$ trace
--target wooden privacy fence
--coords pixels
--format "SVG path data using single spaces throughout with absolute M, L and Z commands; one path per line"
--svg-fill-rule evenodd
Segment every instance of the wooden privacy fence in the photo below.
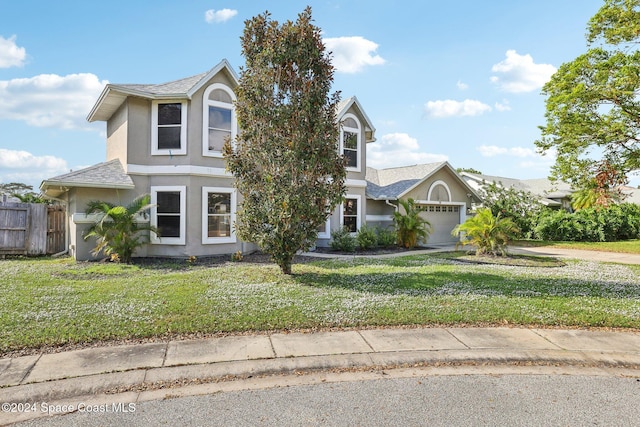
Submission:
M 14 254 L 35 255 L 54 254 L 65 250 L 65 211 L 63 206 L 50 206 L 43 204 L 11 203 L 0 203 L 0 255 Z

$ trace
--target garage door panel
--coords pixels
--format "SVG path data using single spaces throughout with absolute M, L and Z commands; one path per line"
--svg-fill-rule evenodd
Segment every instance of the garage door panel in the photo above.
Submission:
M 421 206 L 421 211 L 420 216 L 424 218 L 431 223 L 432 231 L 427 241 L 427 245 L 438 243 L 455 243 L 458 239 L 450 234 L 451 232 L 459 222 L 460 214 L 459 212 L 460 206 L 428 206 Z

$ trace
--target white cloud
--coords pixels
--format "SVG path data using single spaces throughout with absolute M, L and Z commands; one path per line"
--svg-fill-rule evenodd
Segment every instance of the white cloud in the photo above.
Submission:
M 556 150 L 549 150 L 546 155 L 542 155 L 531 148 L 525 147 L 501 147 L 494 145 L 482 145 L 476 148 L 483 157 L 507 156 L 522 159 L 521 161 L 517 162 L 517 167 L 523 169 L 527 169 L 547 173 L 549 169 L 555 162 L 557 153 Z
M 375 53 L 378 47 L 376 43 L 359 36 L 348 37 L 328 38 L 323 39 L 327 49 L 331 54 L 333 64 L 338 72 L 351 73 L 357 73 L 363 70 L 364 67 L 374 65 L 381 65 L 386 62 L 383 58 Z
M 482 145 L 476 148 L 483 157 L 494 157 L 500 155 L 506 155 L 523 158 L 530 157 L 541 157 L 535 150 L 525 147 L 501 147 L 493 145 Z
M 465 83 L 461 82 L 463 81 L 458 80 L 458 82 L 456 84 L 459 90 L 465 90 L 469 88 L 469 85 Z
M 428 101 L 425 105 L 425 110 L 428 116 L 436 118 L 444 118 L 458 116 L 474 116 L 481 115 L 486 112 L 489 112 L 493 109 L 488 105 L 476 100 L 467 99 L 463 101 L 447 100 Z
M 514 50 L 508 50 L 506 53 L 506 59 L 492 66 L 492 71 L 501 75 L 497 76 L 492 76 L 491 81 L 496 84 L 503 90 L 508 92 L 517 93 L 530 92 L 540 88 L 547 82 L 556 71 L 556 68 L 550 64 L 538 64 L 534 63 L 533 58 L 528 54 L 524 55 L 520 55 Z
M 494 105 L 495 109 L 500 112 L 509 111 L 511 110 L 511 108 L 509 104 L 509 101 L 505 99 L 502 99 L 504 100 L 500 103 L 501 102 L 496 102 Z
M 21 78 L 5 81 L 0 81 L 0 119 L 20 120 L 37 127 L 53 127 L 65 129 L 84 128 L 91 128 L 85 119 L 107 82 L 101 81 L 94 74 L 84 73 L 62 76 L 51 74 L 44 74 L 29 78 Z
M 7 39 L 0 36 L 0 68 L 19 67 L 23 66 L 26 58 L 26 51 L 24 47 L 18 47 L 15 42 L 16 36 L 14 35 Z
M 225 8 L 225 9 L 218 10 L 210 9 L 205 12 L 205 21 L 208 23 L 222 23 L 227 21 L 233 17 L 237 15 L 238 11 L 230 9 Z
M 392 133 L 390 134 L 385 134 L 374 143 L 367 144 L 367 165 L 376 168 L 386 168 L 417 164 L 437 162 L 448 160 L 448 156 L 440 154 L 434 154 L 419 151 L 420 147 L 416 139 L 405 133 Z
M 0 182 L 22 182 L 34 186 L 34 191 L 37 191 L 37 187 L 42 180 L 58 175 L 69 172 L 68 164 L 64 159 L 50 155 L 36 156 L 26 151 L 3 149 L 0 148 Z

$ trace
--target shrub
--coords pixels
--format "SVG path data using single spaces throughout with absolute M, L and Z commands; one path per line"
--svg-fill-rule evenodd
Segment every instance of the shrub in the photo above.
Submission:
M 396 245 L 398 237 L 396 231 L 391 228 L 385 228 L 379 226 L 376 227 L 377 241 L 377 246 L 385 248 L 391 247 Z
M 377 246 L 377 238 L 376 229 L 370 226 L 362 225 L 358 231 L 356 235 L 356 240 L 358 245 L 360 249 L 365 250 L 371 249 Z
M 431 230 L 431 224 L 424 218 L 420 216 L 420 211 L 416 208 L 414 199 L 410 198 L 406 200 L 399 199 L 398 201 L 405 211 L 403 214 L 398 211 L 394 212 L 393 219 L 397 232 L 397 238 L 398 244 L 408 249 L 415 247 L 420 242 L 426 242 Z
M 619 205 L 615 205 L 605 208 L 584 208 L 572 214 L 562 211 L 550 211 L 540 217 L 536 229 L 536 236 L 542 240 L 561 241 L 613 241 L 633 239 L 638 238 L 640 233 L 640 206 L 626 203 Z
M 101 252 L 115 260 L 130 263 L 133 254 L 137 248 L 145 244 L 148 239 L 147 231 L 158 234 L 158 229 L 146 223 L 137 222 L 138 215 L 145 214 L 153 206 L 149 204 L 151 197 L 147 194 L 138 197 L 127 206 L 119 206 L 109 202 L 99 201 L 90 201 L 86 210 L 87 214 L 99 213 L 97 221 L 90 228 L 88 233 L 84 237 L 85 241 L 91 237 L 96 237 L 96 246 L 91 253 L 96 256 Z
M 491 210 L 487 208 L 483 208 L 478 210 L 475 216 L 467 219 L 463 224 L 456 226 L 452 232 L 452 235 L 457 236 L 461 233 L 465 233 L 465 239 L 461 242 L 463 245 L 470 244 L 476 246 L 476 255 L 483 254 L 502 255 L 506 255 L 506 247 L 510 240 L 514 238 L 519 232 L 517 225 L 509 218 L 501 218 L 501 215 L 494 216 Z
M 354 252 L 356 248 L 356 238 L 352 236 L 348 228 L 344 227 L 344 228 L 332 231 L 331 236 L 330 246 L 333 250 L 345 252 Z
M 480 192 L 482 193 L 484 201 L 484 206 L 492 210 L 494 217 L 499 215 L 503 218 L 510 218 L 515 224 L 519 230 L 517 237 L 524 238 L 532 237 L 538 218 L 545 209 L 539 199 L 530 192 L 522 190 L 518 190 L 511 187 L 504 187 L 502 183 L 485 183 Z

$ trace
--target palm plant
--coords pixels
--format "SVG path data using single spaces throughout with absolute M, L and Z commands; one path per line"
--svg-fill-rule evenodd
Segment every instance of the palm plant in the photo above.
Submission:
M 102 251 L 107 255 L 126 263 L 130 263 L 132 256 L 136 249 L 146 243 L 148 238 L 147 234 L 142 232 L 147 231 L 158 234 L 157 228 L 147 223 L 137 222 L 138 215 L 145 214 L 152 206 L 150 202 L 149 194 L 140 196 L 125 207 L 102 201 L 90 201 L 87 207 L 87 214 L 101 213 L 98 220 L 93 224 L 84 238 L 86 240 L 91 237 L 97 237 L 96 245 L 91 254 L 96 256 Z
M 405 200 L 399 199 L 398 201 L 404 210 L 404 215 L 397 210 L 393 215 L 393 220 L 396 228 L 398 244 L 406 248 L 413 248 L 420 242 L 426 242 L 431 232 L 431 224 L 424 218 L 420 216 L 420 212 L 415 205 L 415 201 L 411 198 Z
M 574 192 L 571 196 L 571 205 L 574 210 L 586 209 L 592 207 L 596 205 L 598 200 L 598 194 L 595 188 L 586 188 Z
M 491 210 L 487 208 L 483 208 L 478 210 L 475 216 L 468 219 L 462 224 L 456 226 L 452 232 L 452 235 L 457 236 L 461 233 L 465 233 L 465 240 L 459 242 L 463 245 L 470 244 L 476 246 L 476 255 L 486 254 L 497 255 L 506 255 L 506 246 L 517 234 L 520 230 L 510 218 L 501 218 L 500 214 L 494 216 Z

